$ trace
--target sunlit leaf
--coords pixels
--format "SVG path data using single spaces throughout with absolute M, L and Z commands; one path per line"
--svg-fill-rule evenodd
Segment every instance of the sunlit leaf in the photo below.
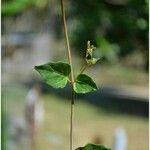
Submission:
M 79 74 L 81 75 L 78 75 L 73 87 L 75 92 L 78 93 L 86 93 L 97 90 L 97 87 L 94 81 L 88 76 L 84 74 Z
M 68 77 L 71 71 L 70 66 L 69 64 L 60 62 L 55 63 L 49 62 L 51 63 L 42 64 L 44 65 L 35 66 L 35 70 L 37 70 L 40 74 L 42 78 L 47 84 L 55 88 L 61 88 L 65 87 L 65 86 L 67 83 Z

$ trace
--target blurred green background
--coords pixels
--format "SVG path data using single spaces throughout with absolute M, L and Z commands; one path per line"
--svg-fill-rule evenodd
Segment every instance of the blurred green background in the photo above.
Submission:
M 89 68 L 86 72 L 95 80 L 99 87 L 99 91 L 95 92 L 92 96 L 88 95 L 77 97 L 77 101 L 75 107 L 75 129 L 74 146 L 76 147 L 84 145 L 89 142 L 101 143 L 113 148 L 114 136 L 115 130 L 119 127 L 124 128 L 127 134 L 128 143 L 127 144 L 128 150 L 148 150 L 148 74 L 149 64 L 148 41 L 148 28 L 149 24 L 148 19 L 148 0 L 88 0 L 84 1 L 76 0 L 65 0 L 67 22 L 75 72 L 76 76 L 84 62 L 85 53 L 86 47 L 86 43 L 89 39 L 97 48 L 94 55 L 101 58 L 98 64 Z M 44 83 L 40 79 L 33 69 L 34 66 L 49 61 L 59 61 L 57 60 L 67 61 L 67 53 L 65 43 L 61 17 L 60 4 L 60 0 L 2 0 L 2 7 L 1 11 L 2 17 L 2 93 L 2 129 L 3 149 L 20 150 L 20 148 L 27 150 L 26 142 L 18 141 L 12 142 L 10 134 L 10 129 L 9 122 L 12 118 L 24 118 L 25 100 L 28 92 L 34 83 L 40 83 L 43 91 L 40 97 L 44 105 L 45 116 L 43 124 L 36 132 L 36 150 L 49 149 L 57 150 L 60 149 L 69 149 L 69 122 L 70 106 L 68 87 L 65 92 L 51 89 L 49 91 Z M 121 111 L 124 105 L 126 110 Z M 17 147 L 12 148 L 14 144 Z

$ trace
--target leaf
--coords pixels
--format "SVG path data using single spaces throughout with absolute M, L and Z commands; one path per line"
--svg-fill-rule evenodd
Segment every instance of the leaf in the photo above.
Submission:
M 77 148 L 76 150 L 112 150 L 108 148 L 107 148 L 102 145 L 88 144 L 86 146 Z
M 59 62 L 55 63 L 49 62 L 51 63 L 47 63 L 42 65 L 36 66 L 34 67 L 36 71 L 37 70 L 40 74 L 43 79 L 44 79 L 47 84 L 55 88 L 61 88 L 65 87 L 65 86 L 67 83 L 68 77 L 71 71 L 70 65 L 66 63 Z
M 78 75 L 76 80 L 73 86 L 75 92 L 78 93 L 86 93 L 97 90 L 97 87 L 94 81 L 88 76 L 84 74 L 79 74 L 81 75 Z

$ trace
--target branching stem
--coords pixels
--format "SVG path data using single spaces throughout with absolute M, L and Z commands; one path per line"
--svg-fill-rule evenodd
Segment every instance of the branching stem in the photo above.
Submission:
M 74 104 L 75 94 L 73 89 L 74 77 L 73 70 L 72 59 L 70 47 L 69 41 L 67 28 L 65 15 L 64 6 L 64 0 L 61 0 L 61 8 L 62 16 L 64 31 L 65 35 L 65 39 L 67 48 L 68 58 L 69 63 L 71 67 L 71 79 L 70 77 L 72 92 L 71 102 L 71 106 L 70 121 L 70 150 L 73 150 L 73 120 L 74 108 Z
M 81 68 L 80 73 L 81 75 L 89 66 L 89 64 L 86 64 Z

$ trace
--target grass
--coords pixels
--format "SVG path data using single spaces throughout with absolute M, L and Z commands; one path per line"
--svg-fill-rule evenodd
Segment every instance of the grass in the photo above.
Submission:
M 101 66 L 97 66 L 89 68 L 88 73 L 95 79 L 96 83 L 100 83 L 100 85 L 126 85 L 147 87 L 148 90 L 148 78 L 149 78 L 147 73 L 143 71 L 143 72 L 139 70 L 127 67 L 124 66 L 120 64 L 114 65 L 110 65 L 102 64 Z M 95 67 L 99 67 L 98 69 Z
M 127 132 L 128 140 L 128 150 L 148 150 L 148 119 L 140 117 L 126 115 L 116 114 L 111 114 L 87 103 L 83 101 L 77 101 L 75 105 L 75 114 L 74 137 L 74 147 L 82 146 L 90 142 L 94 142 L 98 140 L 109 147 L 112 147 L 113 141 L 114 132 L 117 127 L 124 127 Z M 37 150 L 65 150 L 69 149 L 69 126 L 70 106 L 69 101 L 63 99 L 52 94 L 50 95 L 42 95 L 40 99 L 44 102 L 45 116 L 44 122 L 42 127 L 37 129 L 36 136 L 36 140 Z M 5 88 L 2 92 L 3 96 L 1 101 L 5 101 L 5 108 L 8 113 L 18 112 L 21 114 L 23 114 L 25 96 L 28 91 L 24 88 L 17 87 L 16 89 L 11 87 L 9 88 Z
M 123 127 L 126 129 L 128 136 L 128 143 L 129 145 L 128 150 L 144 150 L 148 149 L 148 120 L 142 118 L 124 115 L 112 115 L 102 112 L 100 113 L 95 107 L 88 104 L 84 102 L 78 102 L 76 103 L 75 114 L 75 127 L 74 131 L 75 135 L 75 139 L 74 143 L 75 147 L 79 146 L 84 145 L 88 142 L 94 142 L 94 139 L 98 138 L 101 139 L 102 143 L 103 143 L 109 146 L 107 147 L 112 147 L 113 143 L 113 136 L 114 132 L 117 127 Z M 54 132 L 62 137 L 64 137 L 64 144 L 60 147 L 63 147 L 60 149 L 67 149 L 70 147 L 67 147 L 68 143 L 67 139 L 69 134 L 69 128 L 68 124 L 69 120 L 68 121 L 69 115 L 69 104 L 65 101 L 61 101 L 56 97 L 50 98 L 50 96 L 46 96 L 44 97 L 45 103 L 45 110 L 48 110 L 49 114 L 46 115 L 46 121 L 45 126 L 47 131 L 51 131 Z M 57 146 L 53 149 L 57 150 Z

